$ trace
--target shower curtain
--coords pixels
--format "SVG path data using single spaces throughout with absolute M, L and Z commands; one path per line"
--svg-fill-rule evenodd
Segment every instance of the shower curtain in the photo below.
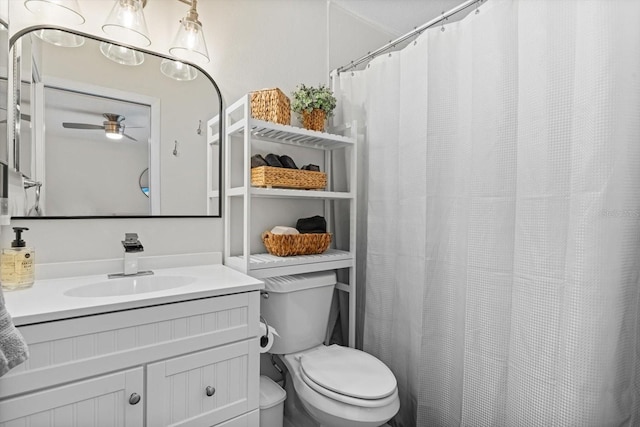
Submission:
M 640 2 L 630 0 L 489 0 L 461 21 L 428 30 L 402 50 L 376 58 L 364 70 L 333 75 L 339 102 L 338 118 L 347 122 L 354 118 L 364 123 L 365 136 L 359 161 L 368 172 L 361 185 L 360 222 L 359 292 L 364 350 L 382 359 L 397 376 L 402 409 L 391 423 L 396 426 L 532 426 L 640 426 L 640 24 Z

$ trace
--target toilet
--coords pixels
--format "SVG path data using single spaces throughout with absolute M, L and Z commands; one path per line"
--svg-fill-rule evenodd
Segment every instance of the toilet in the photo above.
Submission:
M 336 345 L 324 346 L 324 342 L 336 278 L 335 272 L 318 272 L 264 279 L 265 287 L 261 301 L 261 315 L 277 332 L 270 352 L 278 356 L 287 369 L 285 377 L 287 397 L 285 403 L 285 426 L 306 427 L 375 427 L 383 425 L 397 413 L 400 407 L 396 380 L 393 374 L 385 364 L 370 354 L 351 348 Z

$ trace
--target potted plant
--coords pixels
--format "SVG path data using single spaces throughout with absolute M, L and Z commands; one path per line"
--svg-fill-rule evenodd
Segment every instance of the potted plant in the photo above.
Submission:
M 331 116 L 336 106 L 336 99 L 330 89 L 324 85 L 317 87 L 313 87 L 300 84 L 292 94 L 293 98 L 291 106 L 293 111 L 300 116 L 304 127 L 311 130 L 323 131 L 326 119 Z

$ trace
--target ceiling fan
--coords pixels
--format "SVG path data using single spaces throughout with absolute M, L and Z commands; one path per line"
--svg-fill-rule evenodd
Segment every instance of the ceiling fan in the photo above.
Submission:
M 107 120 L 103 122 L 103 125 L 97 125 L 85 123 L 75 123 L 63 122 L 62 126 L 69 129 L 92 130 L 104 130 L 107 137 L 116 140 L 122 139 L 123 136 L 131 140 L 136 141 L 138 140 L 124 133 L 125 127 L 124 121 L 126 117 L 121 115 L 112 113 L 103 113 L 103 115 Z M 131 128 L 135 128 L 132 125 Z
M 31 116 L 27 114 L 21 113 L 21 120 L 23 120 L 29 122 L 30 122 L 31 118 Z M 7 119 L 2 119 L 4 120 L 0 120 L 0 124 L 7 123 Z M 6 108 L 0 106 L 0 110 L 6 111 Z

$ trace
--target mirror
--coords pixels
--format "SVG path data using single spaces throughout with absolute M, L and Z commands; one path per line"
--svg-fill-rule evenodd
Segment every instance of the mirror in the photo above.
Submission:
M 20 173 L 21 182 L 13 184 L 24 188 L 24 201 L 10 205 L 14 217 L 73 218 L 171 216 L 220 216 L 220 145 L 216 137 L 221 134 L 221 123 L 213 118 L 221 112 L 222 103 L 218 86 L 202 69 L 143 51 L 133 50 L 81 34 L 51 29 L 39 29 L 12 38 L 11 45 L 15 68 L 19 69 L 21 85 L 14 95 L 16 129 L 10 162 Z M 62 47 L 58 44 L 74 44 L 78 47 Z
M 147 168 L 146 167 L 140 175 L 139 180 L 139 187 L 140 189 L 146 197 L 149 197 L 149 169 Z
M 7 116 L 8 100 L 8 65 L 9 61 L 8 48 L 8 27 L 4 21 L 0 20 L 0 163 L 8 164 L 7 124 L 8 114 Z

